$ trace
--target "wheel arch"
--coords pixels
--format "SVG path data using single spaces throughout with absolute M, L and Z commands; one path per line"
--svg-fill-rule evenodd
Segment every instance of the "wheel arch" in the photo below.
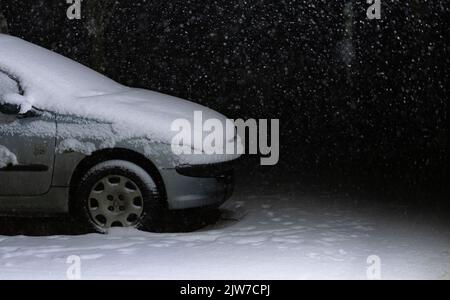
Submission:
M 123 148 L 110 148 L 96 151 L 79 162 L 71 176 L 69 192 L 69 209 L 72 213 L 74 202 L 76 189 L 86 172 L 96 165 L 109 160 L 124 160 L 136 164 L 145 170 L 155 181 L 160 199 L 159 200 L 163 205 L 167 206 L 167 194 L 164 181 L 159 171 L 152 161 L 143 155 L 135 151 Z

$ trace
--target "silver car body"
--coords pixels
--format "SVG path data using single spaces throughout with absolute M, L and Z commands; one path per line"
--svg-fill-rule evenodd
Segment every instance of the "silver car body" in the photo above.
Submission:
M 136 136 L 116 138 L 118 124 L 94 118 L 61 113 L 35 105 L 27 114 L 13 115 L 0 113 L 0 146 L 14 154 L 19 164 L 0 167 L 0 214 L 6 215 L 13 214 L 36 213 L 48 214 L 69 212 L 71 195 L 76 187 L 77 182 L 86 170 L 100 161 L 111 159 L 122 159 L 134 162 L 147 170 L 156 180 L 169 209 L 181 209 L 217 205 L 222 204 L 232 193 L 232 172 L 234 160 L 240 156 L 216 155 L 194 159 L 191 163 L 185 163 L 190 159 L 184 159 L 172 151 L 170 141 Z M 179 101 L 185 112 L 192 105 L 192 111 L 203 110 L 208 116 L 225 117 L 200 105 L 153 92 L 124 87 L 119 93 L 101 93 L 89 97 L 99 97 L 98 101 L 120 101 L 121 97 L 135 98 L 141 101 Z M 6 67 L 0 56 L 0 73 L 16 80 L 20 91 L 26 95 L 28 87 L 22 85 L 21 79 L 10 65 Z M 168 122 L 181 114 L 176 112 L 167 113 Z M 0 47 L 2 39 L 11 39 L 7 36 L 0 35 Z M 186 116 L 187 120 L 193 116 Z

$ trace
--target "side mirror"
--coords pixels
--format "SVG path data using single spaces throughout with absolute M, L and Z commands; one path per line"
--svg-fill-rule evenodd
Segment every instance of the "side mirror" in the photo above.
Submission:
M 1 103 L 0 101 L 0 112 L 6 115 L 17 115 L 19 114 L 21 109 L 20 105 L 7 103 Z
M 0 112 L 7 115 L 15 115 L 24 114 L 28 112 L 32 107 L 31 103 L 27 100 L 27 98 L 22 95 L 18 94 L 7 94 L 2 96 L 0 100 Z

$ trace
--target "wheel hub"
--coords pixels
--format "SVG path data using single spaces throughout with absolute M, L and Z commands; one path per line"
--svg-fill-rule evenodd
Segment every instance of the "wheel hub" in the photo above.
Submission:
M 103 178 L 94 185 L 90 193 L 88 201 L 88 209 L 90 216 L 95 223 L 102 228 L 119 227 L 132 227 L 137 225 L 143 213 L 143 199 L 142 194 L 138 186 L 130 179 L 124 176 L 118 175 L 111 175 Z

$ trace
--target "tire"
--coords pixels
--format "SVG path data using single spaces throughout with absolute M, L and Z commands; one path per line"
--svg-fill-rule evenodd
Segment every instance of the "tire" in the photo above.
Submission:
M 91 168 L 82 178 L 76 191 L 74 207 L 75 212 L 90 229 L 100 233 L 107 233 L 111 227 L 132 227 L 144 230 L 151 230 L 154 225 L 162 216 L 165 212 L 164 206 L 162 202 L 155 182 L 151 176 L 142 168 L 135 164 L 124 160 L 110 160 L 98 164 Z

